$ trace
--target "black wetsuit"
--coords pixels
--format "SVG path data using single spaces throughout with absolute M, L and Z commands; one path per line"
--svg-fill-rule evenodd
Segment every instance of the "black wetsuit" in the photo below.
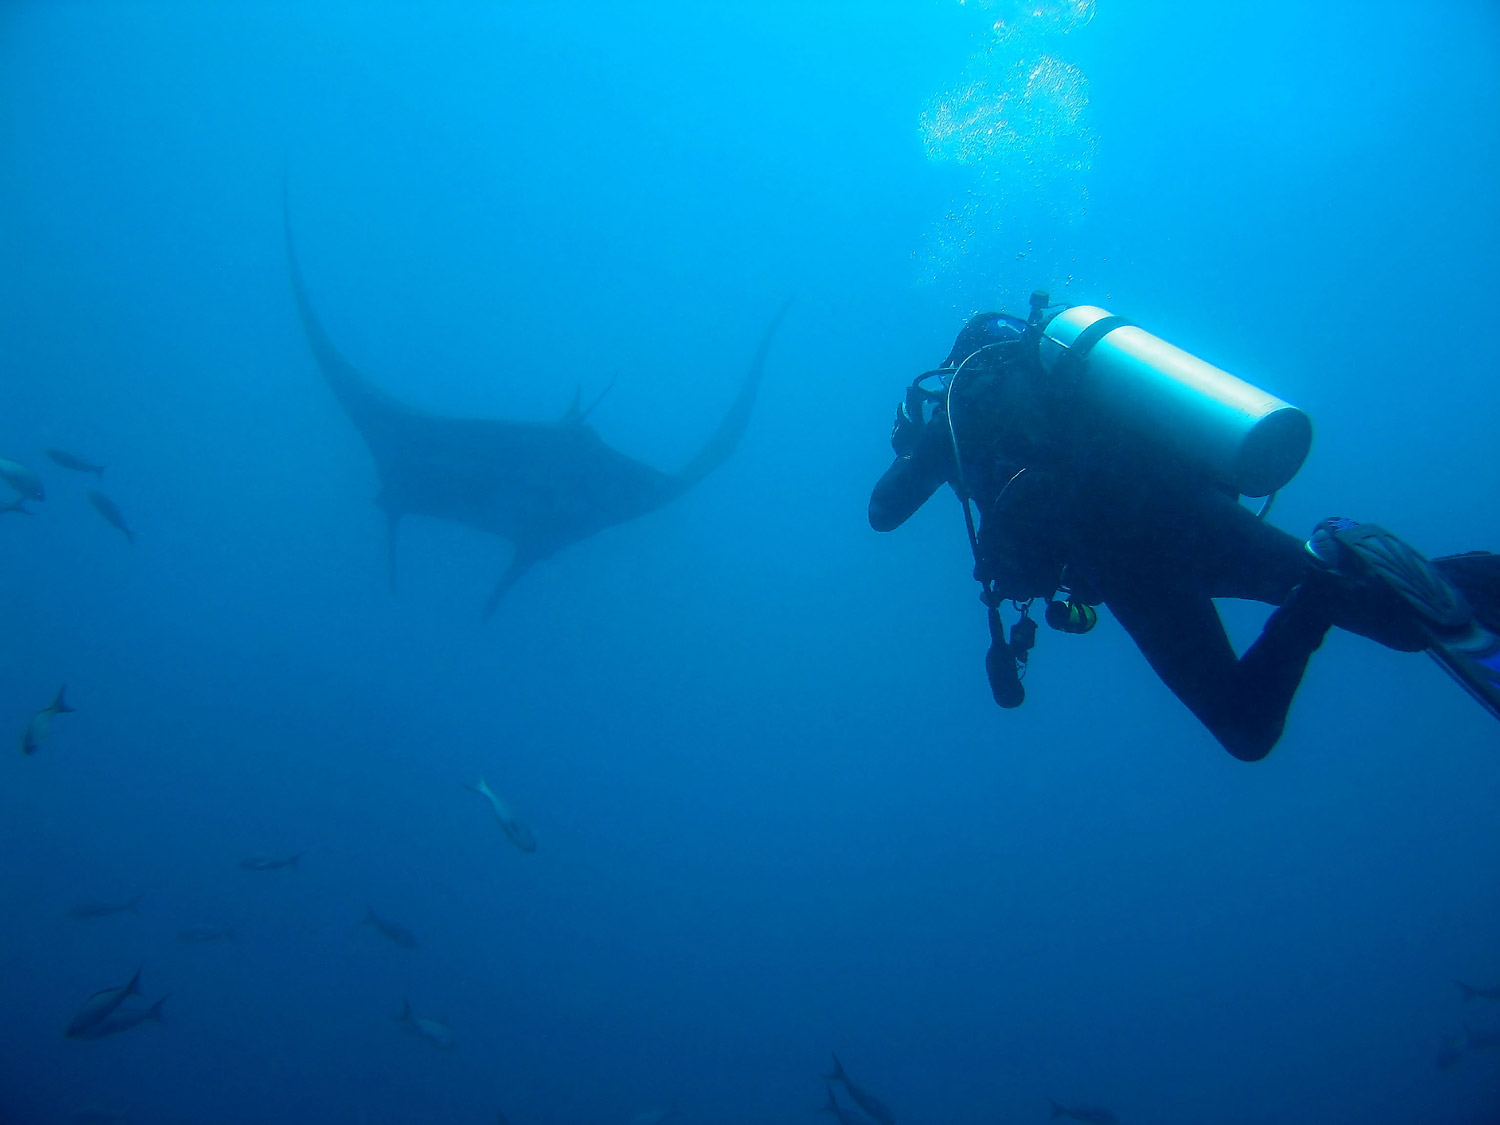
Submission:
M 1383 585 L 1348 581 L 1317 568 L 1298 539 L 1272 526 L 1192 468 L 1143 451 L 1150 443 L 1124 435 L 1082 433 L 1064 405 L 1035 390 L 1044 377 L 1033 362 L 962 375 L 950 398 L 956 426 L 951 431 L 942 400 L 927 421 L 913 423 L 901 444 L 906 450 L 876 483 L 868 513 L 877 532 L 897 528 L 945 482 L 970 496 L 980 512 L 975 576 L 1003 598 L 1049 597 L 1061 582 L 1086 593 L 1084 600 L 1107 605 L 1164 682 L 1235 758 L 1262 759 L 1277 742 L 1308 660 L 1333 624 L 1404 652 L 1424 649 L 1428 641 L 1413 612 Z M 1243 598 L 1276 606 L 1258 639 L 1237 658 L 1211 599 Z M 1434 562 L 1465 588 L 1463 556 Z

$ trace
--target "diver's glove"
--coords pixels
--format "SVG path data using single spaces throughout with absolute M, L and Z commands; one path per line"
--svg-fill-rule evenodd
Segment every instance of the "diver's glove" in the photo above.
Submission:
M 939 396 L 921 386 L 922 380 L 936 373 L 928 373 L 916 380 L 908 387 L 903 401 L 897 407 L 891 438 L 891 445 L 898 457 L 909 457 L 915 452 L 927 420 L 925 405 L 939 402 Z
M 891 437 L 891 447 L 898 457 L 908 457 L 915 453 L 924 424 L 920 404 L 913 411 L 909 393 L 908 399 L 897 406 Z
M 899 457 L 908 457 L 913 453 L 916 447 L 921 427 L 920 421 L 912 419 L 903 403 L 897 406 L 890 442 L 893 450 Z

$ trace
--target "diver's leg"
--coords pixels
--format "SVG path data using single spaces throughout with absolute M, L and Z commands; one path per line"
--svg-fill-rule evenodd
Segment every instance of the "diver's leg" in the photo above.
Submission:
M 1458 555 L 1438 557 L 1430 560 L 1431 564 L 1459 588 L 1479 618 L 1491 630 L 1500 632 L 1500 555 L 1482 550 Z
M 1459 590 L 1471 609 L 1473 619 L 1462 630 L 1434 635 L 1436 644 L 1428 653 L 1495 718 L 1500 719 L 1500 555 L 1484 552 L 1471 553 L 1431 560 L 1430 566 Z
M 1383 585 L 1319 568 L 1300 540 L 1264 522 L 1228 497 L 1198 495 L 1179 505 L 1165 524 L 1122 526 L 1118 520 L 1100 519 L 1087 561 L 1107 604 L 1165 683 L 1235 757 L 1249 761 L 1264 757 L 1278 740 L 1309 660 L 1333 625 L 1402 651 L 1421 651 L 1429 642 L 1413 612 Z M 1212 603 L 1214 596 L 1256 600 L 1276 606 L 1257 640 L 1237 659 Z
M 1206 526 L 1219 548 L 1204 557 L 1202 583 L 1214 596 L 1262 601 L 1279 607 L 1267 624 L 1268 631 L 1274 621 L 1281 632 L 1310 640 L 1315 631 L 1320 638 L 1333 625 L 1399 651 L 1419 651 L 1426 647 L 1426 638 L 1409 608 L 1384 585 L 1319 566 L 1303 541 L 1263 521 L 1243 506 L 1223 498 L 1197 515 L 1200 526 Z
M 1321 643 L 1330 623 L 1325 617 L 1303 614 L 1277 619 L 1277 614 L 1242 660 L 1236 657 L 1211 599 L 1201 592 L 1152 583 L 1111 584 L 1106 603 L 1162 680 L 1234 757 L 1248 762 L 1266 757 L 1281 735 L 1291 703 L 1311 655 Z
M 1500 633 L 1471 602 L 1445 570 L 1464 571 L 1476 594 L 1490 597 L 1489 612 L 1496 610 L 1494 589 L 1485 582 L 1482 568 L 1449 562 L 1447 569 L 1430 562 L 1404 541 L 1379 526 L 1334 518 L 1320 523 L 1308 543 L 1309 551 L 1338 572 L 1378 587 L 1400 602 L 1419 637 L 1418 643 L 1495 718 L 1500 719 Z
M 1344 521 L 1324 521 L 1302 553 L 1309 561 L 1307 573 L 1269 618 L 1260 637 L 1241 658 L 1239 668 L 1240 706 L 1259 707 L 1285 715 L 1310 656 L 1333 625 L 1401 651 L 1426 651 L 1491 714 L 1500 719 L 1500 556 L 1479 552 L 1428 561 L 1381 528 Z M 1277 544 L 1279 555 L 1266 569 L 1272 572 L 1285 555 Z M 1254 560 L 1254 552 L 1245 550 L 1242 557 Z
M 1258 601 L 1278 607 L 1313 568 L 1300 539 L 1265 521 L 1237 502 L 1217 496 L 1194 515 L 1196 526 L 1214 546 L 1200 553 L 1205 585 L 1212 596 Z

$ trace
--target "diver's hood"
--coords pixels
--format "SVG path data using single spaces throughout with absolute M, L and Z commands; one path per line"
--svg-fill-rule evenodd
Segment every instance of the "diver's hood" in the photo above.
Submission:
M 970 356 L 984 348 L 995 344 L 1020 342 L 1026 333 L 1027 325 L 1023 319 L 1001 312 L 983 312 L 972 315 L 958 335 L 951 351 L 942 365 L 943 369 L 954 369 Z

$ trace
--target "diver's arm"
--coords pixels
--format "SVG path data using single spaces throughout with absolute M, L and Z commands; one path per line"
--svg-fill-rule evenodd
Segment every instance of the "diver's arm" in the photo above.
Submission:
M 900 454 L 876 484 L 871 497 L 868 510 L 870 525 L 877 531 L 889 531 L 901 526 L 949 478 L 952 461 L 952 450 L 945 417 L 940 411 L 925 424 L 915 423 L 921 427 L 905 454 Z

